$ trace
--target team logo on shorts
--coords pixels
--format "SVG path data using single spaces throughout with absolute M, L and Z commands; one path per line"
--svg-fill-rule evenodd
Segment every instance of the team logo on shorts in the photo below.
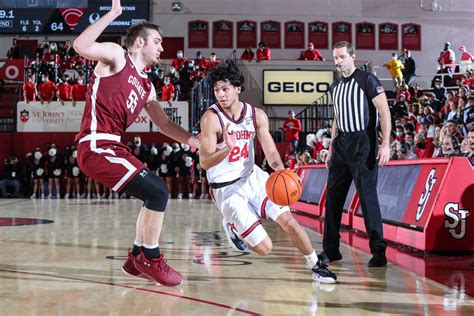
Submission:
M 20 120 L 25 123 L 29 120 L 29 112 L 26 110 L 22 110 L 20 113 Z
M 140 175 L 143 179 L 147 174 L 148 173 L 147 170 L 145 170 L 145 169 L 141 171 L 140 174 Z

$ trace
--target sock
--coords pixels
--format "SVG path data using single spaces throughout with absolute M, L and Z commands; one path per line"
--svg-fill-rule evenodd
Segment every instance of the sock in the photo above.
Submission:
M 158 258 L 160 255 L 160 249 L 158 244 L 154 245 L 148 245 L 144 244 L 142 249 L 145 257 L 148 260 L 152 260 Z
M 143 244 L 136 241 L 134 241 L 134 244 L 131 252 L 133 256 L 138 256 L 141 252 L 141 248 L 143 245 Z
M 311 269 L 317 264 L 318 260 L 315 250 L 314 249 L 312 253 L 308 255 L 304 255 L 304 257 L 306 261 L 306 267 L 310 269 Z

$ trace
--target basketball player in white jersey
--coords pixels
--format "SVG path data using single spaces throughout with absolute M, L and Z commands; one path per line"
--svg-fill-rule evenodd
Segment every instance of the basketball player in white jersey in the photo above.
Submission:
M 313 270 L 313 280 L 325 283 L 336 283 L 336 275 L 327 269 L 326 265 L 318 261 L 315 251 L 307 234 L 290 213 L 289 207 L 281 207 L 271 202 L 266 195 L 265 185 L 269 175 L 254 164 L 254 140 L 257 135 L 270 166 L 275 170 L 283 170 L 284 166 L 269 131 L 268 119 L 264 111 L 239 100 L 239 95 L 242 90 L 243 76 L 234 63 L 227 60 L 210 71 L 208 79 L 213 87 L 217 103 L 211 106 L 201 119 L 201 140 L 200 159 L 201 165 L 207 172 L 207 177 L 211 187 L 210 192 L 215 203 L 222 214 L 224 228 L 234 249 L 242 250 L 246 249 L 237 245 L 233 245 L 234 234 L 241 238 L 253 251 L 263 256 L 268 255 L 272 248 L 272 241 L 261 224 L 260 218 L 269 218 L 276 222 L 290 237 L 295 245 L 305 257 L 307 263 L 307 267 Z

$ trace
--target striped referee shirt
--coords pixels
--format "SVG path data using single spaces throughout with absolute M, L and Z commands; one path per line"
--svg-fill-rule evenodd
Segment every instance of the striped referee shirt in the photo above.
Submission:
M 384 92 L 382 85 L 376 76 L 357 68 L 348 78 L 343 77 L 334 81 L 330 88 L 331 95 L 333 100 L 335 116 L 338 129 L 344 132 L 355 132 L 367 130 L 374 130 L 378 122 L 378 118 L 377 111 L 372 101 L 373 98 Z

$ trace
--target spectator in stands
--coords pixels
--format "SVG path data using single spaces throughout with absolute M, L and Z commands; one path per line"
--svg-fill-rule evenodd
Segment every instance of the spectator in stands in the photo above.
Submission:
M 296 156 L 299 140 L 299 132 L 302 130 L 301 121 L 295 117 L 295 112 L 291 110 L 288 112 L 289 116 L 288 119 L 285 120 L 283 124 L 283 130 L 285 134 L 285 140 L 290 143 L 291 153 Z
M 456 102 L 450 102 L 449 105 L 449 112 L 447 113 L 446 120 L 448 121 L 455 120 L 453 121 L 458 121 L 459 115 L 458 107 L 458 103 Z
M 456 138 L 449 135 L 446 135 L 443 140 L 441 147 L 440 157 L 447 157 L 456 155 L 460 153 L 460 145 Z
M 459 72 L 463 74 L 467 71 L 469 70 L 470 72 L 472 65 L 472 64 L 474 57 L 471 53 L 467 51 L 466 47 L 463 45 L 462 44 L 459 48 L 459 49 L 462 53 L 461 55 L 461 59 L 459 68 Z
M 188 144 L 181 144 L 182 150 L 179 151 L 179 157 L 177 166 L 180 170 L 177 172 L 178 180 L 178 199 L 179 197 L 183 198 L 187 192 L 189 200 L 193 198 L 191 183 L 191 178 L 193 163 L 194 160 Z
M 461 80 L 461 85 L 464 86 L 468 87 L 468 89 L 470 89 L 474 87 L 474 79 L 472 75 L 472 71 L 467 69 Z
M 162 180 L 165 181 L 170 195 L 170 198 L 173 191 L 173 174 L 172 174 L 174 167 L 173 163 L 171 159 L 171 155 L 173 151 L 172 147 L 168 143 L 164 143 L 161 149 L 161 154 L 159 160 L 159 175 Z
M 61 58 L 63 58 L 63 59 L 67 58 L 71 59 L 72 57 L 76 55 L 76 53 L 71 45 L 71 41 L 70 40 L 66 40 L 65 44 L 59 51 Z
M 20 191 L 21 187 L 20 185 L 21 173 L 21 169 L 19 165 L 17 156 L 12 155 L 5 158 L 4 163 L 4 172 L 5 176 L 0 182 L 0 197 L 5 198 L 7 195 L 8 188 L 12 188 L 13 192 L 11 196 L 14 198 L 20 198 Z
M 66 179 L 67 177 L 65 199 L 72 198 L 78 198 L 80 195 L 80 177 L 81 173 L 78 165 L 77 158 L 77 150 L 75 146 L 71 146 L 71 152 L 70 156 L 66 155 L 65 159 L 66 163 L 65 162 L 66 168 Z
M 415 102 L 417 99 L 423 95 L 423 91 L 420 88 L 418 83 L 416 82 L 414 82 L 410 88 L 409 86 L 409 90 L 411 98 L 409 101 L 411 102 Z
M 454 137 L 457 139 L 458 143 L 461 143 L 464 137 L 463 136 L 459 130 L 458 123 L 456 120 L 447 120 L 445 124 L 446 128 L 446 134 Z
M 309 61 L 313 61 L 320 60 L 322 61 L 326 60 L 324 58 L 318 50 L 314 48 L 314 44 L 311 42 L 309 42 L 308 47 L 309 48 L 305 50 L 303 54 L 304 60 Z
M 395 89 L 397 89 L 402 85 L 403 81 L 403 74 L 404 66 L 400 60 L 398 60 L 398 54 L 394 52 L 392 56 L 391 60 L 383 64 L 383 66 L 387 68 L 389 71 L 391 76 L 394 83 Z
M 57 87 L 57 91 L 58 101 L 60 101 L 63 106 L 64 102 L 71 101 L 71 98 L 72 86 L 69 82 L 69 77 L 67 74 L 63 74 L 62 80 L 61 81 Z
M 149 153 L 148 158 L 146 164 L 149 169 L 153 172 L 155 172 L 158 176 L 158 172 L 157 171 L 159 167 L 159 151 L 155 144 L 152 144 L 149 150 Z
M 397 89 L 397 100 L 402 94 L 405 98 L 406 102 L 410 102 L 409 101 L 411 98 L 411 96 L 408 85 L 404 83 Z
M 240 60 L 246 60 L 250 62 L 254 57 L 254 54 L 251 47 L 247 47 L 243 52 L 240 57 Z
M 36 198 L 37 196 L 45 198 L 45 195 L 43 191 L 44 186 L 45 172 L 45 159 L 43 156 L 39 147 L 36 147 L 34 152 L 33 157 L 32 163 L 30 169 L 32 173 L 31 177 L 33 178 L 33 193 L 30 198 Z
M 142 138 L 138 135 L 134 137 L 134 141 L 130 148 L 131 148 L 132 152 L 133 155 L 141 161 L 141 162 L 146 163 L 148 159 L 148 149 L 147 145 L 142 143 L 141 139 Z
M 28 79 L 28 81 L 23 84 L 23 94 L 24 100 L 28 103 L 31 101 L 36 101 L 37 90 L 36 87 L 35 79 L 36 75 L 34 74 L 29 74 Z
M 47 168 L 48 190 L 48 194 L 47 198 L 52 198 L 53 184 L 55 189 L 56 198 L 61 198 L 60 191 L 60 181 L 62 177 L 63 171 L 63 159 L 59 154 L 56 146 L 53 142 L 48 150 L 47 163 Z
M 179 73 L 182 69 L 186 69 L 188 65 L 188 60 L 184 55 L 182 50 L 178 50 L 176 55 L 177 57 L 173 59 L 172 64 L 172 65 Z
M 411 55 L 411 51 L 407 49 L 403 49 L 403 57 L 404 57 L 403 61 L 404 69 L 403 73 L 406 85 L 411 86 L 416 78 L 416 64 L 414 60 Z
M 164 78 L 164 84 L 162 88 L 162 92 L 161 101 L 167 101 L 171 107 L 171 104 L 174 99 L 175 89 L 174 85 L 170 82 L 170 77 L 166 76 Z
M 188 68 L 189 66 L 188 73 L 189 77 L 193 85 L 201 80 L 205 77 L 205 69 L 204 69 L 197 65 L 195 61 L 194 60 L 190 60 L 189 63 Z
M 414 133 L 412 132 L 406 132 L 405 135 L 405 142 L 409 145 L 412 152 L 414 152 L 415 148 L 414 143 Z
M 451 42 L 446 42 L 444 45 L 444 49 L 441 51 L 439 56 L 438 61 L 441 67 L 442 73 L 446 73 L 448 74 L 451 79 L 453 77 L 452 76 L 455 71 L 456 63 L 455 55 L 453 51 L 449 48 L 451 44 L 449 43 Z
M 433 143 L 429 142 L 426 142 L 426 138 L 424 134 L 420 133 L 419 133 L 415 135 L 414 139 L 415 147 L 416 145 L 415 153 L 418 158 L 431 158 L 433 155 L 434 151 L 434 147 Z
M 172 83 L 175 88 L 174 101 L 178 101 L 181 93 L 181 87 L 179 74 L 173 66 L 172 65 L 169 69 L 168 76 L 170 79 L 171 85 Z
M 464 108 L 462 112 L 462 123 L 464 127 L 464 129 L 465 135 L 473 126 L 474 128 L 474 96 L 470 95 L 469 101 Z
M 208 62 L 206 58 L 204 58 L 203 54 L 199 51 L 196 52 L 196 57 L 194 60 L 194 65 L 200 69 L 198 70 L 204 71 L 205 73 Z
M 50 74 L 47 73 L 43 74 L 43 82 L 39 85 L 38 90 L 38 95 L 42 105 L 44 104 L 44 102 L 50 103 L 54 98 L 56 94 L 57 89 L 56 84 L 49 79 L 49 75 Z
M 210 57 L 210 58 L 207 62 L 206 69 L 206 73 L 211 69 L 218 65 L 220 63 L 217 59 L 217 56 L 215 52 L 211 52 Z
M 469 146 L 470 152 L 474 154 L 474 126 L 472 127 L 471 127 L 467 137 L 468 139 Z
M 79 76 L 76 83 L 72 86 L 71 97 L 73 107 L 74 106 L 75 106 L 77 101 L 85 101 L 86 99 L 87 90 L 87 86 L 84 82 L 84 78 L 83 76 Z
M 256 56 L 257 62 L 259 62 L 263 60 L 271 60 L 271 52 L 270 50 L 264 42 L 260 42 L 258 45 L 258 48 L 256 52 Z
M 8 50 L 7 54 L 7 58 L 10 59 L 19 59 L 20 57 L 19 48 L 17 45 L 17 40 L 14 38 L 12 41 L 12 47 Z
M 397 158 L 399 160 L 405 160 L 416 159 L 417 157 L 412 150 L 410 144 L 406 142 L 402 142 L 398 145 Z

